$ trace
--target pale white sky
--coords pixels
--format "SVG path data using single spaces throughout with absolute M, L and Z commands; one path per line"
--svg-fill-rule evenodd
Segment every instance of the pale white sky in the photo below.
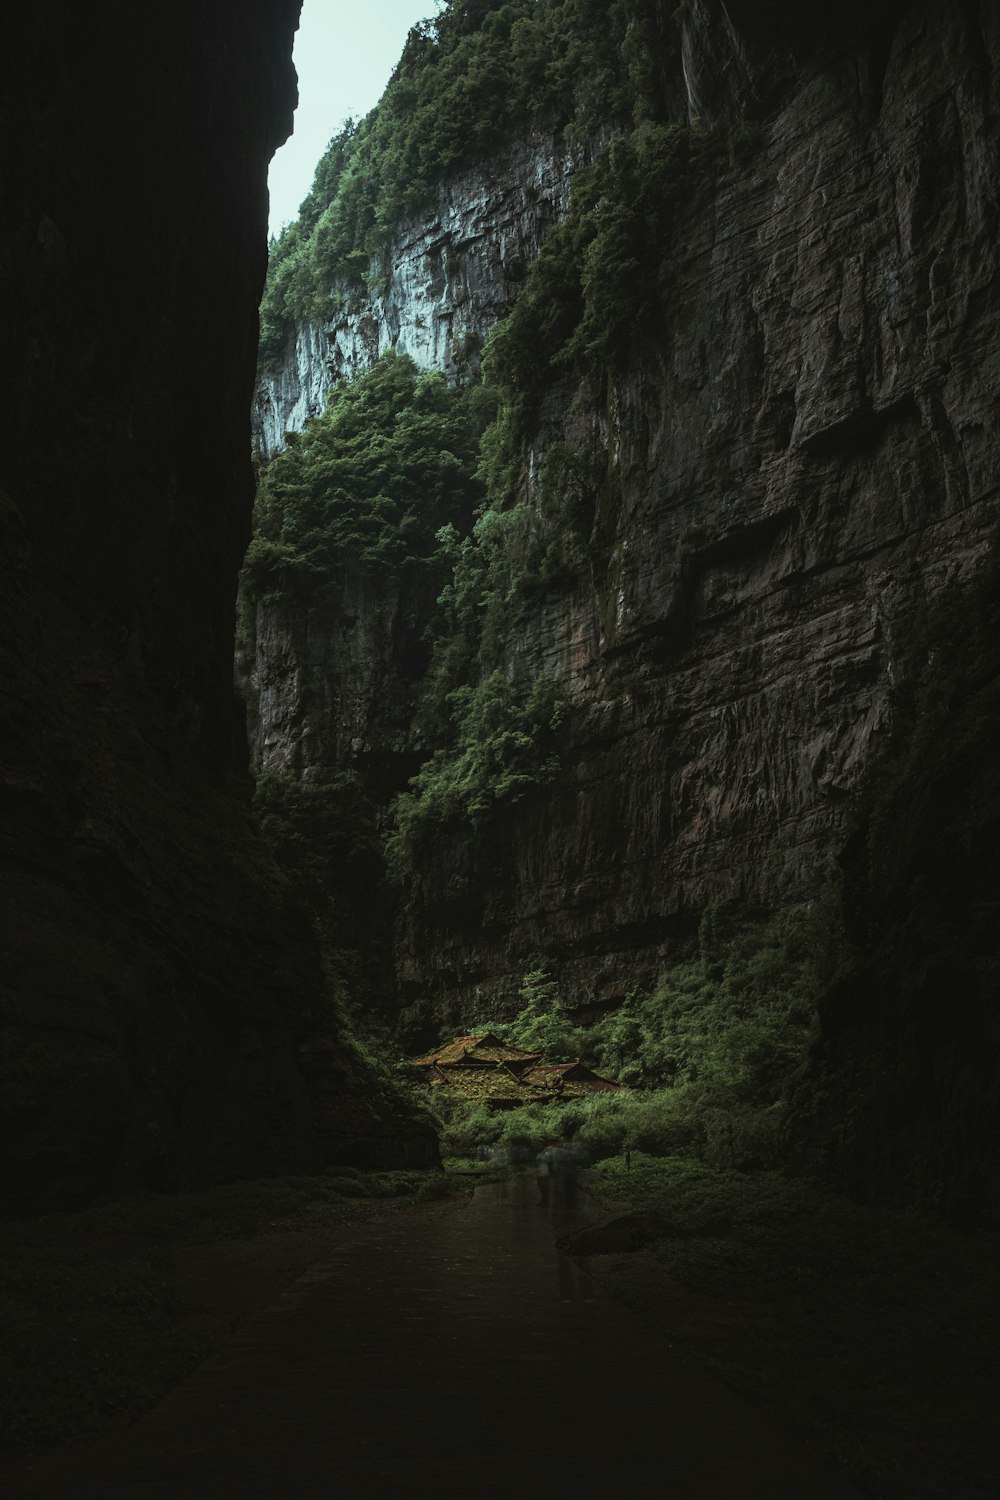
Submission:
M 419 21 L 437 14 L 436 0 L 304 0 L 293 58 L 299 79 L 299 105 L 295 117 L 294 134 L 273 159 L 269 175 L 271 233 L 275 233 L 297 216 L 299 206 L 311 186 L 314 170 L 327 144 L 346 117 L 363 117 L 378 101 L 399 58 L 409 29 Z

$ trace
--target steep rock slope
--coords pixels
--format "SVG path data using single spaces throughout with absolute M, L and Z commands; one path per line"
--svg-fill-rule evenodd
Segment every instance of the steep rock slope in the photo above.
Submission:
M 55 1 L 11 10 L 2 23 L 12 69 L 0 117 L 3 147 L 2 314 L 9 341 L 2 380 L 9 435 L 1 465 L 3 669 L 2 819 L 3 940 L 0 1147 L 5 1195 L 70 1200 L 137 1183 L 167 1186 L 252 1172 L 433 1151 L 433 1145 L 369 1077 L 331 1008 L 314 926 L 271 861 L 249 816 L 242 715 L 230 685 L 235 577 L 249 528 L 248 422 L 256 344 L 255 308 L 263 275 L 266 161 L 289 128 L 295 81 L 288 58 L 299 6 L 292 0 L 107 6 L 102 13 Z M 190 372 L 195 350 L 205 417 L 192 430 Z
M 559 576 L 508 611 L 505 639 L 489 660 L 522 696 L 543 671 L 555 677 L 566 705 L 559 731 L 560 776 L 492 818 L 451 818 L 430 828 L 405 891 L 397 963 L 403 1003 L 468 1020 L 510 1010 L 522 972 L 543 954 L 572 1003 L 607 1002 L 652 979 L 709 900 L 764 903 L 840 846 L 846 811 L 888 723 L 901 610 L 973 568 L 991 528 L 996 500 L 996 116 L 997 20 L 989 6 L 882 5 L 839 31 L 797 20 L 767 32 L 738 8 L 697 0 L 684 9 L 680 37 L 658 16 L 657 67 L 714 145 L 700 179 L 676 205 L 658 280 L 662 327 L 626 359 L 622 373 L 549 381 L 521 490 L 540 513 L 547 503 L 537 481 L 547 449 L 560 443 L 574 463 L 571 524 L 564 526 Z M 444 321 L 443 283 L 430 268 L 418 295 L 410 271 L 380 301 L 360 304 L 328 329 L 349 370 L 387 344 L 404 344 L 453 374 L 449 348 L 427 332 Z M 517 150 L 458 180 L 487 238 L 505 241 Z M 296 724 L 299 694 L 321 701 L 330 660 L 314 646 L 283 675 L 285 721 Z M 398 265 L 444 241 L 454 200 L 449 187 L 398 239 Z M 367 658 L 336 693 L 378 713 L 377 671 Z M 493 275 L 467 278 L 486 309 L 478 330 L 512 294 L 495 261 Z M 264 393 L 265 407 L 297 422 L 290 365 Z M 263 628 L 260 674 L 291 645 L 288 631 Z M 478 248 L 452 241 L 454 279 Z M 280 763 L 283 736 L 270 734 L 260 754 Z M 321 376 L 309 365 L 315 400 L 329 371 L 324 350 Z M 496 218 L 481 208 L 496 193 Z
M 442 184 L 427 210 L 405 222 L 395 237 L 385 275 L 374 274 L 368 286 L 345 289 L 342 308 L 325 323 L 299 323 L 282 355 L 259 370 L 254 399 L 254 436 L 261 456 L 267 460 L 324 407 L 330 386 L 361 373 L 390 350 L 461 382 L 478 371 L 480 345 L 510 304 L 549 227 L 565 213 L 573 170 L 583 153 L 562 146 L 555 130 L 537 130 L 490 158 L 488 173 L 480 165 L 457 173 Z M 427 653 L 420 641 L 433 615 L 439 584 L 374 573 L 347 560 L 333 587 L 299 582 L 275 591 L 255 610 L 249 659 L 240 662 L 244 692 L 251 698 L 250 733 L 257 769 L 306 776 L 327 769 L 376 769 L 378 799 L 387 802 L 433 747 L 413 726 Z
M 479 345 L 508 307 L 548 228 L 565 212 L 572 173 L 582 154 L 563 145 L 554 132 L 537 130 L 491 157 L 488 178 L 480 167 L 455 173 L 441 186 L 430 208 L 405 224 L 395 235 L 386 274 L 345 295 L 343 308 L 326 322 L 300 324 L 283 355 L 260 372 L 255 393 L 254 427 L 261 453 L 268 457 L 282 446 L 286 430 L 300 431 L 307 419 L 322 410 L 329 385 L 368 367 L 389 348 L 456 379 L 476 368 Z
M 993 78 L 980 32 L 960 15 L 947 26 L 926 10 L 903 21 L 888 61 L 876 118 L 854 57 L 803 74 L 749 162 L 675 225 L 666 337 L 658 357 L 612 384 L 605 405 L 588 419 L 549 401 L 549 435 L 563 438 L 604 482 L 576 582 L 522 617 L 507 648 L 508 671 L 554 670 L 581 707 L 566 732 L 571 779 L 518 825 L 461 848 L 471 869 L 453 848 L 424 874 L 407 975 L 421 985 L 427 953 L 461 978 L 500 973 L 535 948 L 565 958 L 584 984 L 599 956 L 612 988 L 647 976 L 677 920 L 716 896 L 769 897 L 768 850 L 783 840 L 782 865 L 828 848 L 886 714 L 892 667 L 892 617 L 902 598 L 932 590 L 971 564 L 993 522 L 996 444 L 990 413 L 996 343 Z M 468 901 L 488 890 L 486 904 L 467 905 L 461 936 L 447 936 L 457 882 Z

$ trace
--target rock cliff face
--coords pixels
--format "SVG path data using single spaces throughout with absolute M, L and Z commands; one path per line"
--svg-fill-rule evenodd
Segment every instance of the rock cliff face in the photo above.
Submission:
M 0 483 L 3 731 L 0 770 L 4 971 L 0 980 L 0 1164 L 5 1196 L 70 1201 L 128 1185 L 168 1186 L 344 1159 L 379 1160 L 434 1148 L 371 1084 L 328 1004 L 314 930 L 271 862 L 250 819 L 241 710 L 230 686 L 235 577 L 250 525 L 249 417 L 264 259 L 267 160 L 292 123 L 294 0 L 226 0 L 93 9 L 58 1 L 13 8 L 3 23 L 12 67 L 0 116 L 4 163 L 0 303 L 7 342 L 2 395 L 8 426 Z M 190 371 L 196 350 L 205 417 L 192 433 Z
M 252 669 L 258 769 L 304 777 L 322 771 L 369 768 L 387 796 L 401 789 L 429 749 L 414 732 L 413 720 L 428 654 L 421 637 L 439 587 L 424 578 L 386 579 L 345 567 L 333 588 L 298 589 L 293 596 L 270 599 L 258 605 Z
M 308 417 L 322 410 L 329 385 L 369 367 L 388 348 L 457 380 L 477 366 L 480 344 L 505 310 L 547 230 L 565 212 L 572 175 L 583 154 L 563 146 L 552 132 L 534 132 L 491 159 L 487 173 L 481 167 L 456 174 L 441 187 L 431 208 L 401 228 L 394 242 L 390 265 L 376 268 L 370 288 L 345 294 L 343 310 L 324 326 L 300 325 L 286 356 L 273 368 L 262 371 L 256 388 L 254 425 L 260 450 L 266 457 L 283 445 L 285 431 L 300 431 Z
M 563 732 L 561 781 L 473 837 L 458 827 L 442 836 L 406 897 L 397 946 L 401 1004 L 467 1022 L 510 1012 L 522 972 L 543 954 L 571 1003 L 604 1003 L 650 981 L 711 898 L 766 902 L 812 863 L 838 851 L 846 812 L 888 724 L 900 608 L 972 570 L 994 522 L 996 497 L 998 16 L 989 4 L 877 6 L 846 44 L 790 23 L 779 46 L 737 7 L 692 0 L 677 42 L 664 22 L 662 66 L 703 127 L 732 131 L 731 154 L 674 221 L 663 288 L 668 334 L 654 355 L 635 358 L 599 399 L 568 381 L 548 391 L 533 473 L 548 443 L 559 440 L 582 459 L 582 530 L 568 580 L 526 607 L 504 650 L 507 676 L 520 683 L 550 669 L 573 703 Z M 515 290 L 502 268 L 523 259 L 566 199 L 564 166 L 529 142 L 456 181 L 400 241 L 387 292 L 333 324 L 320 368 L 306 356 L 321 341 L 307 329 L 287 370 L 259 391 L 263 445 L 301 417 L 303 390 L 317 400 L 327 370 L 350 371 L 390 344 L 456 374 L 455 335 L 484 332 Z M 285 731 L 304 701 L 351 702 L 350 723 L 378 720 L 377 647 L 354 666 L 312 637 L 303 652 L 279 621 L 260 638 L 282 670 L 260 674 L 269 710 L 259 749 L 264 762 L 309 768 Z M 394 604 L 381 602 L 361 632 L 373 643 L 392 629 Z M 548 183 L 534 208 L 517 210 L 525 178 Z M 331 720 L 314 738 L 357 754 Z M 396 745 L 420 750 L 397 723 Z

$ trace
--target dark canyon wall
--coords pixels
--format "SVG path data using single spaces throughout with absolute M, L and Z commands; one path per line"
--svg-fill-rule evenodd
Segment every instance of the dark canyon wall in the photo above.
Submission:
M 256 308 L 265 267 L 266 163 L 290 128 L 296 88 L 290 58 L 296 0 L 156 0 L 147 6 L 47 4 L 7 8 L 2 26 L 8 70 L 0 112 L 3 169 L 0 241 L 0 319 L 6 336 L 2 397 L 9 430 L 0 467 L 2 658 L 0 1156 L 5 1194 L 28 1197 L 47 1187 L 64 1199 L 131 1184 L 169 1185 L 341 1159 L 390 1159 L 395 1148 L 430 1149 L 367 1076 L 330 1005 L 314 926 L 265 852 L 250 816 L 242 714 L 230 685 L 235 578 L 250 526 L 249 411 L 256 347 Z

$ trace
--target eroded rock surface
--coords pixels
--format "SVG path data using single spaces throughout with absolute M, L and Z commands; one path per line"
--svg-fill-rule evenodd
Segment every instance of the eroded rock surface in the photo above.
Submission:
M 694 0 L 662 66 L 680 70 L 691 117 L 732 134 L 731 149 L 674 222 L 666 255 L 667 334 L 655 356 L 636 360 L 600 401 L 568 384 L 548 392 L 539 449 L 558 439 L 586 460 L 573 577 L 528 608 L 506 646 L 506 672 L 517 683 L 550 669 L 574 705 L 563 732 L 561 781 L 476 833 L 456 827 L 431 851 L 406 899 L 397 945 L 402 1002 L 462 1021 L 511 1011 L 523 971 L 543 953 L 573 1003 L 608 1002 L 654 978 L 708 900 L 736 896 L 751 904 L 773 898 L 785 880 L 837 851 L 851 799 L 887 729 L 900 608 L 971 572 L 995 519 L 997 456 L 997 73 L 1000 27 L 994 6 L 883 5 L 846 45 L 792 26 L 780 44 L 732 7 Z M 551 205 L 531 232 L 510 227 L 532 148 L 529 142 L 456 181 L 399 244 L 390 291 L 331 329 L 334 371 L 351 371 L 391 344 L 454 374 L 453 343 L 458 326 L 484 332 L 513 292 L 496 269 L 513 248 L 519 258 L 566 198 L 556 163 L 540 201 Z M 297 701 L 350 704 L 350 723 L 379 719 L 375 660 L 336 669 L 314 640 L 261 694 L 291 724 Z M 268 759 L 309 771 L 300 736 L 295 750 L 272 710 L 260 746 Z M 314 734 L 352 763 L 356 753 L 332 718 Z M 373 642 L 392 625 L 388 614 L 363 627 Z M 499 247 L 491 273 L 481 268 L 479 244 Z M 465 202 L 473 229 L 455 232 Z M 455 275 L 441 269 L 451 246 Z
M 537 131 L 511 145 L 490 160 L 488 174 L 480 167 L 455 174 L 442 185 L 431 208 L 402 227 L 393 244 L 389 266 L 364 290 L 347 293 L 343 310 L 324 325 L 301 324 L 283 359 L 260 374 L 255 395 L 255 431 L 262 454 L 270 455 L 283 445 L 285 431 L 300 431 L 306 420 L 323 409 L 327 389 L 337 380 L 359 374 L 390 348 L 410 356 L 419 364 L 442 371 L 453 381 L 477 367 L 482 340 L 505 311 L 548 229 L 566 210 L 573 171 L 583 154 L 562 144 L 553 132 Z

